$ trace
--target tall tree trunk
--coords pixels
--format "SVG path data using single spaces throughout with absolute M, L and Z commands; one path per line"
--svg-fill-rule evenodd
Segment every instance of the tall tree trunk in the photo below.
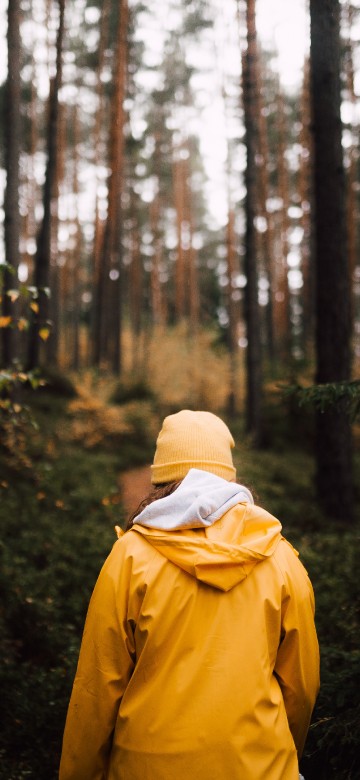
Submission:
M 175 313 L 177 321 L 181 321 L 185 316 L 186 310 L 186 303 L 185 288 L 186 282 L 185 261 L 184 236 L 185 218 L 184 214 L 185 204 L 185 189 L 186 185 L 185 180 L 184 161 L 181 156 L 181 148 L 175 150 L 173 165 L 173 181 L 174 197 L 176 213 L 177 238 L 178 242 L 176 263 L 175 268 Z
M 258 167 L 259 178 L 258 185 L 259 192 L 258 196 L 259 206 L 259 212 L 266 225 L 266 229 L 261 232 L 260 237 L 263 259 L 264 269 L 267 277 L 268 285 L 268 301 L 266 305 L 265 319 L 266 335 L 266 344 L 268 356 L 271 364 L 275 363 L 276 352 L 274 338 L 274 250 L 273 217 L 268 208 L 267 203 L 269 196 L 269 152 L 266 121 L 263 101 L 260 68 L 258 59 L 257 66 L 257 99 L 258 103 L 257 108 L 257 113 L 259 125 L 259 147 L 258 152 L 260 163 Z
M 123 177 L 124 135 L 125 114 L 124 109 L 125 87 L 126 82 L 128 7 L 128 0 L 121 0 L 118 9 L 118 23 L 114 64 L 114 89 L 109 144 L 110 174 L 108 182 L 108 210 L 101 250 L 101 265 L 99 278 L 97 310 L 98 316 L 98 329 L 95 360 L 99 366 L 104 359 L 108 359 L 115 373 L 120 373 L 121 367 L 121 291 L 122 269 L 121 234 L 121 197 Z
M 228 286 L 227 290 L 228 328 L 228 346 L 230 357 L 230 382 L 229 395 L 227 403 L 228 411 L 230 417 L 234 417 L 236 410 L 236 370 L 238 346 L 236 303 L 233 296 L 234 291 L 233 286 L 233 282 L 236 270 L 235 266 L 236 260 L 235 231 L 235 215 L 234 211 L 231 207 L 228 214 L 227 235 L 227 270 Z
M 81 229 L 78 210 L 79 188 L 78 177 L 79 149 L 80 138 L 79 137 L 79 119 L 77 106 L 74 106 L 73 118 L 74 140 L 72 167 L 72 191 L 76 205 L 74 214 L 75 222 L 74 241 L 75 245 L 71 252 L 71 278 L 72 283 L 71 306 L 72 348 L 71 365 L 73 369 L 78 370 L 80 366 L 80 328 L 81 306 L 81 264 L 82 240 Z
M 143 273 L 140 249 L 140 240 L 138 224 L 136 216 L 136 205 L 134 202 L 134 193 L 132 189 L 131 199 L 132 227 L 130 234 L 131 240 L 130 250 L 131 252 L 130 275 L 130 281 L 129 285 L 130 289 L 130 317 L 133 335 L 132 364 L 133 371 L 138 372 L 140 365 L 140 345 L 142 325 L 143 303 Z
M 35 285 L 38 291 L 38 299 L 39 311 L 32 324 L 29 343 L 28 366 L 32 368 L 36 367 L 41 360 L 39 333 L 44 339 L 49 331 L 48 324 L 48 296 L 51 250 L 51 236 L 54 190 L 57 172 L 58 138 L 59 108 L 58 97 L 62 79 L 62 50 L 64 30 L 65 0 L 58 0 L 59 14 L 59 19 L 56 48 L 56 73 L 50 84 L 49 107 L 49 114 L 47 132 L 47 162 L 43 195 L 43 216 L 37 239 L 37 247 L 35 259 Z
M 354 279 L 357 262 L 358 252 L 358 238 L 357 231 L 358 215 L 356 191 L 358 175 L 359 154 L 358 141 L 354 121 L 357 108 L 357 97 L 355 92 L 354 75 L 354 47 L 352 37 L 352 32 L 354 28 L 354 9 L 350 0 L 347 0 L 344 7 L 348 29 L 348 37 L 346 49 L 345 68 L 346 84 L 348 96 L 352 109 L 352 114 L 350 124 L 350 130 L 352 134 L 352 139 L 351 144 L 348 150 L 347 183 L 347 215 L 348 237 L 348 245 L 350 280 Z M 353 323 L 354 315 L 354 296 L 351 294 L 351 320 Z
M 185 145 L 188 151 L 188 157 L 184 160 L 185 176 L 185 221 L 188 227 L 187 265 L 186 264 L 188 291 L 188 300 L 189 332 L 191 337 L 195 336 L 197 332 L 199 323 L 200 302 L 198 278 L 197 259 L 197 254 L 193 245 L 194 241 L 194 225 L 193 202 L 191 180 L 191 150 L 189 142 Z
M 282 203 L 280 219 L 280 252 L 277 263 L 276 273 L 277 277 L 276 290 L 276 323 L 277 327 L 276 338 L 279 353 L 284 363 L 288 362 L 291 355 L 291 333 L 290 308 L 287 259 L 289 250 L 288 232 L 289 228 L 289 190 L 288 173 L 285 154 L 286 148 L 286 123 L 284 97 L 281 90 L 280 80 L 278 84 L 277 117 L 278 151 L 278 194 Z
M 5 257 L 8 268 L 5 272 L 4 282 L 3 311 L 4 318 L 12 318 L 12 327 L 7 327 L 2 331 L 3 339 L 3 350 L 2 361 L 3 365 L 8 366 L 17 358 L 17 306 L 16 301 L 12 302 L 7 291 L 18 287 L 17 273 L 19 260 L 20 220 L 19 205 L 19 167 L 21 126 L 20 117 L 20 74 L 21 70 L 20 53 L 20 0 L 11 0 L 8 7 L 8 30 L 7 34 L 8 54 L 8 73 L 6 87 L 5 112 L 4 123 L 6 182 L 4 205 L 5 219 L 4 223 L 5 245 Z
M 103 245 L 104 235 L 104 222 L 100 217 L 98 186 L 95 197 L 94 234 L 91 271 L 93 298 L 90 313 L 89 336 L 88 354 L 90 363 L 99 361 L 100 341 L 99 337 L 101 313 L 101 309 L 99 297 L 99 291 L 102 285 L 101 249 Z M 111 4 L 111 0 L 104 0 L 101 13 L 98 54 L 98 61 L 96 73 L 96 90 L 97 106 L 95 115 L 94 138 L 94 162 L 96 170 L 97 184 L 99 184 L 98 169 L 102 161 L 101 149 L 102 143 L 102 134 L 105 111 L 105 101 L 102 78 L 105 59 L 105 53 L 109 30 L 109 20 Z
M 194 335 L 197 331 L 199 314 L 199 296 L 196 254 L 193 244 L 194 222 L 192 208 L 191 173 L 190 163 L 191 159 L 191 153 L 189 141 L 187 140 L 174 150 L 173 171 L 173 182 L 178 244 L 175 271 L 175 312 L 177 321 L 186 318 L 188 322 L 190 335 Z
M 316 323 L 317 383 L 323 383 L 342 381 L 350 379 L 350 289 L 346 216 L 346 185 L 343 165 L 340 80 L 340 0 L 310 0 L 311 28 L 311 45 L 310 54 L 314 148 L 316 275 Z M 337 407 L 317 415 L 317 487 L 319 499 L 329 514 L 346 522 L 351 519 L 353 511 L 351 427 L 343 406 L 340 402 Z
M 155 326 L 160 326 L 164 324 L 164 314 L 162 293 L 160 279 L 160 272 L 162 260 L 162 249 L 163 241 L 160 230 L 160 195 L 159 190 L 155 195 L 149 209 L 150 213 L 150 217 L 153 239 L 153 250 L 151 276 L 151 299 L 152 319 Z
M 63 303 L 60 297 L 61 287 L 59 258 L 58 235 L 60 221 L 59 218 L 59 202 L 60 188 L 65 176 L 66 123 L 66 109 L 65 105 L 58 105 L 58 114 L 56 170 L 53 183 L 52 192 L 51 225 L 50 258 L 49 281 L 49 285 L 51 292 L 51 297 L 48 303 L 49 318 L 52 324 L 50 335 L 46 343 L 46 360 L 54 365 L 58 365 L 59 359 L 61 316 L 61 310 Z
M 245 185 L 246 189 L 245 206 L 246 229 L 245 238 L 245 272 L 247 280 L 245 291 L 245 315 L 247 335 L 246 363 L 247 369 L 246 408 L 246 431 L 252 435 L 255 445 L 260 445 L 262 437 L 262 416 L 261 409 L 262 387 L 260 325 L 258 294 L 258 273 L 256 251 L 256 238 L 255 223 L 257 196 L 256 153 L 258 146 L 258 131 L 256 105 L 256 74 L 257 46 L 255 16 L 255 0 L 247 0 L 246 12 L 247 30 L 247 47 L 243 60 L 244 64 L 243 75 L 243 93 L 245 136 L 247 159 L 245 174 Z
M 25 244 L 26 250 L 23 258 L 28 268 L 28 276 L 32 276 L 33 268 L 33 251 L 29 251 L 36 236 L 36 224 L 35 211 L 37 199 L 37 185 L 35 177 L 35 156 L 37 147 L 38 131 L 37 111 L 38 105 L 38 99 L 35 81 L 35 66 L 34 57 L 31 58 L 31 75 L 30 100 L 28 114 L 28 120 L 30 125 L 29 140 L 29 149 L 27 163 L 26 208 L 27 210 L 24 231 Z
M 298 184 L 300 199 L 300 205 L 302 210 L 301 225 L 303 229 L 303 239 L 301 243 L 301 270 L 303 279 L 302 302 L 302 349 L 305 357 L 310 357 L 314 335 L 315 304 L 314 299 L 314 258 L 312 220 L 314 211 L 312 207 L 313 201 L 312 175 L 313 171 L 313 146 L 310 128 L 311 121 L 310 100 L 310 71 L 308 58 L 304 64 L 304 73 L 300 105 L 300 118 L 301 126 L 300 139 L 301 155 L 300 159 Z

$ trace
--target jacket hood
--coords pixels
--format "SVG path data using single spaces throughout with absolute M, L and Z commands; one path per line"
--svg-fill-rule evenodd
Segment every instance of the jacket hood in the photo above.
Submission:
M 226 511 L 239 502 L 248 502 L 253 503 L 252 495 L 246 487 L 228 481 L 211 473 L 193 468 L 188 473 L 176 490 L 170 495 L 152 502 L 135 518 L 134 523 L 150 528 L 172 531 L 193 528 L 208 527 L 220 518 Z
M 153 502 L 135 518 L 132 530 L 140 534 L 168 560 L 198 580 L 224 591 L 228 591 L 247 577 L 256 564 L 272 555 L 281 537 L 281 524 L 266 511 L 253 505 L 253 497 L 246 487 L 225 480 L 207 472 L 191 469 L 179 487 L 171 495 Z

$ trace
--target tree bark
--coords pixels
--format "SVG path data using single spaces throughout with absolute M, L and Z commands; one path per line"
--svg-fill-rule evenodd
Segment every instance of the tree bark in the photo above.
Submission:
M 347 153 L 347 214 L 348 236 L 348 249 L 350 280 L 354 280 L 358 254 L 358 232 L 357 227 L 358 215 L 356 189 L 358 176 L 359 154 L 359 147 L 355 124 L 355 118 L 357 106 L 357 96 L 355 91 L 354 56 L 354 44 L 352 38 L 352 33 L 354 26 L 354 9 L 350 0 L 347 0 L 343 9 L 346 14 L 346 18 L 348 29 L 348 37 L 346 46 L 345 67 L 345 71 L 347 95 L 352 108 L 352 115 L 350 123 L 350 131 L 353 137 L 350 147 Z M 355 311 L 355 303 L 354 296 L 352 293 L 351 298 L 351 321 L 353 324 Z
M 177 237 L 178 239 L 177 254 L 175 270 L 175 311 L 177 322 L 181 321 L 185 317 L 186 311 L 186 302 L 185 289 L 186 283 L 184 237 L 185 215 L 184 216 L 185 204 L 185 189 L 186 185 L 185 180 L 184 161 L 181 157 L 181 147 L 174 150 L 175 157 L 173 163 L 173 178 L 174 200 L 176 212 Z
M 316 344 L 317 366 L 316 380 L 319 384 L 348 380 L 350 376 L 350 339 L 351 335 L 350 316 L 350 288 L 346 215 L 346 185 L 343 165 L 340 80 L 340 0 L 310 0 L 311 28 L 311 44 L 310 55 L 314 149 L 314 166 L 316 273 Z M 317 414 L 317 469 L 316 480 L 319 500 L 330 515 L 341 520 L 350 521 L 353 511 L 351 426 L 343 406 L 339 403 L 336 408 Z
M 57 174 L 59 108 L 58 97 L 62 79 L 62 50 L 64 30 L 65 0 L 58 0 L 59 14 L 59 20 L 56 47 L 56 73 L 50 84 L 49 105 L 49 114 L 47 130 L 47 162 L 43 195 L 43 216 L 37 239 L 37 247 L 35 259 L 35 285 L 38 291 L 38 299 L 39 311 L 32 324 L 30 332 L 28 362 L 28 368 L 35 368 L 41 360 L 39 331 L 43 328 L 48 331 L 48 293 L 50 273 L 52 217 L 54 210 L 54 192 Z
M 2 342 L 3 349 L 2 362 L 4 366 L 10 366 L 17 356 L 17 303 L 12 301 L 7 291 L 18 287 L 18 277 L 20 226 L 19 199 L 19 168 L 21 127 L 20 112 L 20 77 L 21 67 L 20 58 L 21 54 L 20 27 L 20 0 L 11 0 L 8 7 L 8 30 L 7 34 L 8 54 L 8 73 L 6 87 L 4 127 L 6 182 L 4 205 L 5 218 L 4 222 L 5 258 L 8 268 L 5 272 L 3 295 L 3 316 L 12 318 L 11 327 L 4 328 L 2 332 Z
M 280 255 L 278 259 L 276 271 L 276 308 L 276 339 L 278 352 L 284 364 L 288 362 L 291 356 L 291 331 L 290 308 L 287 259 L 289 250 L 288 234 L 289 226 L 289 219 L 288 212 L 290 203 L 289 198 L 289 189 L 288 172 L 285 154 L 286 148 L 286 129 L 285 104 L 279 80 L 278 85 L 277 114 L 277 129 L 278 145 L 277 156 L 278 178 L 278 195 L 282 202 L 280 222 Z
M 125 118 L 124 105 L 127 63 L 127 46 L 128 4 L 127 0 L 121 0 L 118 10 L 118 24 L 114 64 L 114 89 L 109 143 L 110 173 L 108 181 L 108 210 L 101 248 L 97 303 L 97 328 L 95 361 L 99 366 L 104 359 L 109 361 L 113 370 L 117 375 L 121 370 L 121 291 L 122 269 L 121 232 L 121 202 L 124 156 L 124 130 Z
M 260 322 L 258 296 L 258 273 L 256 251 L 256 238 L 255 223 L 257 196 L 256 153 L 258 146 L 258 132 L 256 108 L 256 72 L 257 50 L 255 15 L 255 0 L 248 0 L 246 10 L 247 32 L 247 47 L 243 60 L 243 93 L 245 136 L 247 159 L 245 174 L 245 185 L 246 189 L 245 206 L 246 231 L 245 236 L 245 272 L 247 280 L 245 291 L 245 316 L 247 335 L 246 363 L 247 369 L 246 404 L 246 431 L 251 434 L 255 445 L 260 446 L 262 438 L 262 413 L 261 409 L 262 395 L 262 378 L 261 361 Z
M 300 205 L 302 210 L 301 225 L 303 229 L 303 239 L 301 243 L 301 270 L 303 279 L 302 300 L 302 347 L 305 358 L 309 358 L 312 354 L 312 347 L 314 339 L 315 304 L 314 297 L 314 255 L 312 222 L 314 218 L 313 199 L 313 146 L 311 133 L 310 86 L 310 71 L 308 58 L 304 64 L 304 74 L 300 104 L 300 115 L 301 129 L 299 141 L 301 146 L 298 184 L 300 200 Z
M 134 191 L 131 187 L 131 241 L 130 245 L 131 259 L 129 274 L 130 278 L 129 283 L 129 293 L 130 315 L 133 337 L 132 360 L 132 369 L 134 373 L 138 373 L 141 365 L 140 355 L 141 334 L 143 323 L 144 302 L 143 301 L 143 271 L 140 248 L 140 239 L 136 208 L 136 202 L 134 202 Z
M 274 335 L 274 242 L 273 215 L 268 211 L 267 202 L 270 193 L 269 180 L 269 150 L 266 121 L 264 113 L 264 105 L 260 69 L 258 60 L 257 65 L 257 112 L 259 127 L 259 147 L 258 151 L 260 162 L 258 169 L 258 190 L 259 212 L 266 224 L 266 228 L 260 235 L 260 243 L 262 251 L 264 268 L 268 283 L 268 300 L 265 313 L 266 341 L 266 346 L 270 364 L 275 365 L 276 353 Z
M 102 284 L 101 249 L 103 245 L 105 221 L 100 218 L 98 187 L 95 196 L 94 235 L 91 269 L 93 297 L 90 316 L 88 354 L 90 363 L 99 363 L 100 357 L 100 328 L 101 314 L 100 291 Z M 109 23 L 111 0 L 103 0 L 99 36 L 98 59 L 96 74 L 96 92 L 97 106 L 95 115 L 94 138 L 94 162 L 96 171 L 102 162 L 101 150 L 103 126 L 106 108 L 102 77 L 105 59 L 105 55 L 109 32 Z M 97 175 L 97 185 L 99 185 L 98 174 Z
M 186 185 L 185 210 L 185 218 L 188 226 L 189 234 L 187 257 L 188 291 L 188 300 L 189 332 L 191 337 L 195 337 L 198 331 L 200 311 L 200 299 L 198 278 L 197 253 L 194 247 L 194 221 L 193 198 L 191 178 L 191 146 L 189 142 L 186 144 L 189 154 L 188 158 L 184 162 L 186 173 L 185 181 Z
M 162 261 L 162 254 L 163 238 L 160 229 L 160 194 L 159 190 L 155 195 L 149 209 L 151 226 L 153 238 L 153 250 L 151 274 L 151 299 L 152 319 L 154 326 L 159 326 L 164 325 L 164 312 L 163 299 L 160 278 L 160 272 Z
M 228 412 L 230 417 L 234 417 L 236 412 L 236 370 L 238 346 L 237 327 L 237 320 L 236 303 L 233 297 L 233 282 L 235 275 L 236 250 L 235 241 L 235 214 L 233 209 L 229 207 L 227 229 L 227 276 L 228 280 L 227 291 L 228 326 L 227 337 L 230 360 L 230 385 L 227 406 Z

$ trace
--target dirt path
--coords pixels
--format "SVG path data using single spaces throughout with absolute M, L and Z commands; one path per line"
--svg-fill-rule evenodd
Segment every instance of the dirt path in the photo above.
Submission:
M 150 473 L 150 466 L 143 466 L 138 468 L 132 469 L 121 474 L 119 478 L 119 484 L 122 495 L 122 501 L 127 514 L 131 514 L 137 507 L 142 499 L 147 495 L 151 488 Z

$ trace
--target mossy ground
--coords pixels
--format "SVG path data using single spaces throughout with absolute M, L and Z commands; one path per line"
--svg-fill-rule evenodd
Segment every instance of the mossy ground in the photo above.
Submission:
M 29 427 L 23 434 L 29 465 L 16 464 L 5 451 L 0 451 L 1 597 L 0 628 L 3 644 L 0 678 L 2 721 L 0 744 L 0 777 L 4 780 L 56 780 L 63 727 L 87 605 L 97 574 L 115 539 L 114 525 L 125 522 L 119 476 L 124 470 L 150 461 L 162 412 L 152 398 L 121 398 L 120 412 L 85 391 L 74 399 L 44 392 L 28 399 L 39 430 Z M 266 448 L 256 452 L 244 436 L 241 418 L 230 423 L 237 442 L 236 460 L 239 478 L 255 492 L 258 502 L 282 520 L 284 533 L 299 551 L 312 580 L 316 594 L 318 631 L 322 652 L 322 686 L 302 765 L 306 780 L 354 780 L 359 777 L 360 743 L 360 673 L 359 630 L 360 584 L 358 573 L 359 525 L 335 524 L 322 514 L 316 503 L 313 485 L 314 464 L 308 436 L 300 436 L 301 424 L 273 405 L 268 411 Z M 356 484 L 360 484 L 360 463 L 356 462 Z

